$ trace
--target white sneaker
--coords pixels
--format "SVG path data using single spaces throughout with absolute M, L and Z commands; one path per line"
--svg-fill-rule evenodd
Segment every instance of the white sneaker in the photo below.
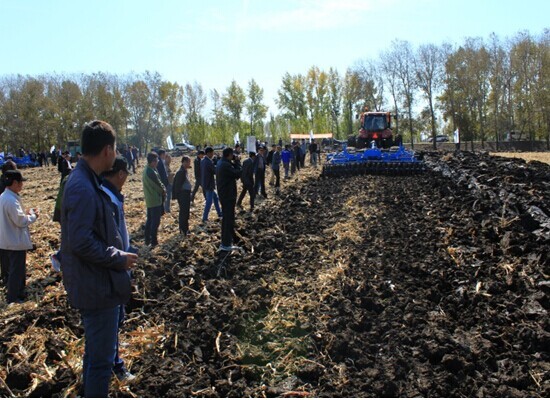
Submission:
M 54 271 L 59 272 L 61 271 L 61 266 L 60 262 L 55 254 L 54 254 L 50 256 L 50 258 Z
M 220 245 L 219 249 L 218 250 L 218 251 L 222 251 L 229 252 L 233 251 L 233 246 L 228 246 Z

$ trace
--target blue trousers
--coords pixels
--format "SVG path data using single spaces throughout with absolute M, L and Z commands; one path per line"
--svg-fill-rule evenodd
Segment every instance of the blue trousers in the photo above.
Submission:
M 80 310 L 85 336 L 85 348 L 83 362 L 83 373 L 84 397 L 104 398 L 108 397 L 109 385 L 118 345 L 118 332 L 120 313 L 120 305 L 112 308 L 95 310 Z
M 217 193 L 213 190 L 207 190 L 205 191 L 206 199 L 205 208 L 203 214 L 202 220 L 207 222 L 208 218 L 208 216 L 213 202 L 216 209 L 219 218 L 223 217 L 222 216 L 222 212 L 219 203 L 219 201 Z

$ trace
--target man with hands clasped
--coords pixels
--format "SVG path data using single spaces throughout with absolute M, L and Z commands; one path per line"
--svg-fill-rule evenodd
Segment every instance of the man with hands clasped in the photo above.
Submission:
M 138 255 L 126 251 L 123 240 L 117 227 L 110 197 L 101 189 L 101 174 L 112 169 L 116 155 L 116 136 L 112 127 L 106 122 L 96 120 L 86 125 L 82 133 L 81 144 L 83 156 L 69 177 L 63 195 L 61 215 L 61 267 L 64 283 L 70 304 L 80 312 L 84 329 L 85 345 L 83 364 L 84 397 L 107 397 L 117 345 L 120 307 L 130 299 L 131 291 L 129 270 L 137 263 Z

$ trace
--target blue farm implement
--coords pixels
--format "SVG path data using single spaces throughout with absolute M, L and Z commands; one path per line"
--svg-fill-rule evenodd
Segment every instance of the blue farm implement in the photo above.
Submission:
M 393 147 L 390 149 L 378 149 L 373 141 L 371 148 L 356 152 L 348 152 L 346 147 L 342 152 L 328 154 L 326 163 L 323 165 L 322 174 L 323 177 L 339 177 L 361 175 L 386 175 L 393 176 L 422 174 L 425 170 L 425 166 L 422 160 L 418 159 L 412 151 L 406 150 L 403 146 Z
M 10 159 L 16 163 L 17 167 L 17 168 L 21 168 L 34 167 L 38 166 L 40 164 L 36 161 L 33 161 L 29 155 L 27 155 L 23 157 L 16 157 L 9 155 L 8 157 L 4 158 L 4 157 L 0 155 L 0 167 L 9 159 Z

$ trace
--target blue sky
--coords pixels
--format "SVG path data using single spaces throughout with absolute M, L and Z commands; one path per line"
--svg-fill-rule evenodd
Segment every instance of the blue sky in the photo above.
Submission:
M 0 63 L 0 74 L 82 73 L 103 72 L 122 74 L 131 72 L 158 71 L 164 78 L 182 84 L 197 81 L 207 90 L 214 89 L 223 92 L 234 78 L 244 89 L 252 77 L 265 91 L 265 102 L 274 111 L 274 99 L 284 73 L 305 73 L 314 64 L 325 71 L 334 66 L 341 74 L 358 59 L 374 58 L 396 38 L 406 40 L 414 45 L 444 42 L 461 43 L 465 37 L 488 37 L 492 31 L 504 38 L 524 29 L 537 36 L 550 25 L 550 0 L 316 0 L 239 1 L 225 0 L 180 1 L 172 0 L 0 0 L 0 47 L 3 53 Z

